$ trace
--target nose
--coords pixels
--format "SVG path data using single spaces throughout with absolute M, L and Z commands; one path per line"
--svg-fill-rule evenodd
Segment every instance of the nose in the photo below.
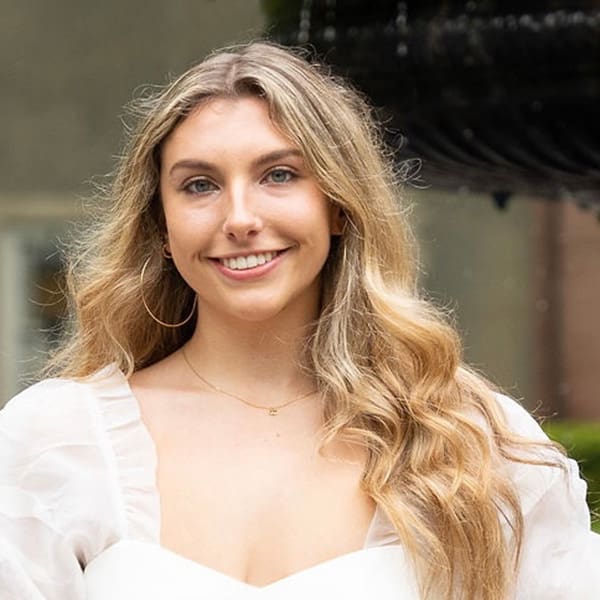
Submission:
M 263 227 L 262 219 L 257 212 L 254 200 L 253 195 L 247 185 L 238 185 L 231 189 L 227 197 L 225 207 L 225 214 L 223 222 L 223 232 L 230 240 L 241 241 L 253 237 L 261 231 Z

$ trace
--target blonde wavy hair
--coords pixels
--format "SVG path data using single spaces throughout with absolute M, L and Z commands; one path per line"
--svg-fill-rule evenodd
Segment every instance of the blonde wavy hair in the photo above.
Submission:
M 73 251 L 67 274 L 73 317 L 68 339 L 50 363 L 49 373 L 65 377 L 83 378 L 114 362 L 128 375 L 159 360 L 180 348 L 193 333 L 194 319 L 179 329 L 163 328 L 151 319 L 143 308 L 140 270 L 148 259 L 143 296 L 156 315 L 166 322 L 180 322 L 193 308 L 194 293 L 160 254 L 166 228 L 158 190 L 162 144 L 176 126 L 203 102 L 218 97 L 258 96 L 268 104 L 273 124 L 299 148 L 326 197 L 342 208 L 347 222 L 342 236 L 335 240 L 322 275 L 322 311 L 307 345 L 305 363 L 326 398 L 324 440 L 344 436 L 367 447 L 368 458 L 363 477 L 364 489 L 386 513 L 415 564 L 424 598 L 500 600 L 506 597 L 522 537 L 523 521 L 516 493 L 501 466 L 508 460 L 524 460 L 517 450 L 528 445 L 508 432 L 490 384 L 462 364 L 460 340 L 443 315 L 419 295 L 412 241 L 399 199 L 398 176 L 367 102 L 347 84 L 293 51 L 262 41 L 218 51 L 161 90 L 138 100 L 134 106 L 137 120 L 109 191 L 100 201 L 97 224 Z

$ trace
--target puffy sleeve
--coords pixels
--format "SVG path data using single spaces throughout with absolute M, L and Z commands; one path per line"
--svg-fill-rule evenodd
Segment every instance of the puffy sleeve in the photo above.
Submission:
M 591 600 L 600 599 L 600 536 L 591 531 L 589 511 L 586 502 L 586 483 L 580 478 L 577 464 L 572 459 L 562 459 L 564 468 L 511 463 L 511 476 L 517 487 L 524 518 L 524 537 L 519 571 L 516 575 L 516 600 Z M 511 430 L 532 440 L 548 440 L 546 436 L 531 416 L 513 400 L 502 396 L 499 399 Z
M 15 600 L 84 600 L 83 566 L 104 547 L 108 546 L 116 536 L 114 491 L 109 480 L 105 451 L 99 441 L 98 425 L 87 390 L 81 383 L 57 380 L 47 380 L 34 386 L 12 399 L 0 413 L 0 598 Z

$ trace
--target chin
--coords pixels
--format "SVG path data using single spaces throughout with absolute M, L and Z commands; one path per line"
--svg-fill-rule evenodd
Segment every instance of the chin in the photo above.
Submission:
M 245 307 L 231 307 L 229 314 L 235 319 L 251 323 L 257 323 L 265 321 L 269 321 L 281 314 L 283 307 L 279 306 L 267 306 L 263 305 L 259 306 L 254 305 Z
M 272 322 L 282 318 L 286 319 L 290 318 L 295 322 L 309 321 L 315 318 L 315 311 L 318 304 L 318 288 L 311 287 L 303 293 L 283 293 L 279 290 L 255 290 L 251 293 L 237 295 L 221 296 L 221 303 L 216 299 L 211 302 L 211 314 L 217 316 L 220 312 L 221 318 L 230 319 L 251 324 Z

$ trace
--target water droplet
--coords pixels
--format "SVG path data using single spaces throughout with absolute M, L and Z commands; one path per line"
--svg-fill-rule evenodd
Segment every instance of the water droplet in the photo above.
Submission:
M 408 55 L 408 45 L 402 42 L 397 45 L 396 50 L 396 54 L 401 57 L 404 57 Z
M 517 18 L 513 15 L 507 15 L 505 21 L 508 28 L 512 31 L 516 31 L 518 28 L 518 22 Z
M 524 14 L 520 16 L 519 20 L 519 24 L 524 27 L 528 27 L 532 25 L 533 20 L 531 16 L 532 15 Z
M 330 42 L 336 39 L 336 31 L 334 27 L 333 26 L 329 26 L 324 29 L 323 36 L 326 41 Z

